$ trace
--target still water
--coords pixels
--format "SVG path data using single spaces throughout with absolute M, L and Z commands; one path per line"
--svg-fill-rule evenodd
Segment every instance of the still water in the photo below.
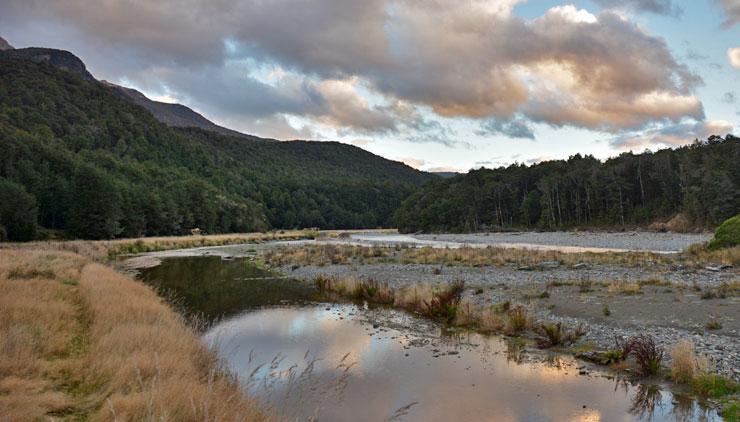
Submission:
M 222 318 L 204 333 L 204 341 L 213 346 L 249 392 L 263 398 L 281 418 L 288 420 L 359 421 L 403 420 L 412 421 L 488 420 L 493 421 L 627 421 L 720 420 L 716 413 L 690 400 L 652 386 L 635 385 L 592 372 L 575 359 L 524 349 L 519 341 L 462 332 L 447 332 L 431 322 L 389 309 L 368 309 L 362 305 L 317 303 L 313 288 L 298 281 L 278 278 L 242 259 L 226 260 L 216 257 L 167 258 L 157 267 L 145 270 L 142 278 L 172 292 L 190 312 L 199 311 L 211 318 Z

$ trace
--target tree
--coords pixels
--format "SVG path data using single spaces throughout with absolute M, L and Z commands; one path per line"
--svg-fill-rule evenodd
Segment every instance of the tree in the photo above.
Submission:
M 121 232 L 119 219 L 121 215 L 120 198 L 115 186 L 105 175 L 88 165 L 83 164 L 77 168 L 73 177 L 73 186 L 72 201 L 69 218 L 70 222 L 69 231 L 73 236 L 88 239 L 108 239 L 113 238 Z
M 0 241 L 4 237 L 12 241 L 25 241 L 32 240 L 36 236 L 37 226 L 38 211 L 35 197 L 27 192 L 23 186 L 6 179 L 0 177 L 0 228 L 4 228 L 0 232 Z

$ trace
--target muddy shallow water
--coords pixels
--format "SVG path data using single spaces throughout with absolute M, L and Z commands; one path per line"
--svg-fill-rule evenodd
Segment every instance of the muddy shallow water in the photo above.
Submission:
M 204 333 L 204 340 L 212 346 L 238 376 L 247 390 L 269 403 L 282 418 L 302 420 L 311 417 L 331 421 L 411 420 L 416 421 L 439 420 L 543 420 L 719 420 L 716 413 L 690 400 L 652 386 L 632 385 L 592 370 L 574 359 L 521 348 L 521 342 L 463 332 L 449 333 L 433 323 L 402 312 L 385 309 L 367 309 L 361 305 L 317 303 L 313 287 L 299 281 L 280 278 L 243 260 L 213 257 L 165 258 L 161 265 L 143 270 L 141 277 L 148 282 L 172 292 L 187 312 L 202 312 L 210 318 L 226 317 Z

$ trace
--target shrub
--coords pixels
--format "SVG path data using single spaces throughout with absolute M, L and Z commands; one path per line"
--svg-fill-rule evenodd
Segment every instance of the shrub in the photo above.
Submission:
M 609 308 L 608 304 L 604 304 L 602 310 L 603 315 L 606 316 L 610 316 L 611 314 L 610 308 Z
M 645 376 L 654 375 L 658 373 L 664 356 L 664 351 L 662 347 L 656 344 L 654 340 L 651 336 L 645 334 L 632 337 L 624 344 L 625 356 L 633 355 L 636 361 L 640 373 Z
M 709 243 L 708 249 L 714 250 L 740 245 L 740 214 L 730 218 L 721 224 L 716 230 L 714 236 Z

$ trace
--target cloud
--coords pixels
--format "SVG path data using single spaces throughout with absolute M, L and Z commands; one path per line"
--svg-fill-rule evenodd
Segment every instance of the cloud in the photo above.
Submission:
M 637 11 L 651 12 L 652 13 L 673 16 L 679 16 L 683 14 L 683 10 L 677 5 L 673 4 L 672 0 L 592 0 L 596 3 L 604 7 L 619 9 L 629 9 Z
M 543 155 L 545 156 L 541 156 L 530 159 L 525 160 L 525 163 L 529 165 L 537 164 L 548 161 L 552 161 L 554 159 L 553 157 L 548 155 Z
M 466 171 L 460 168 L 452 166 L 437 166 L 433 167 L 426 168 L 425 171 L 435 173 L 466 173 Z
M 654 149 L 658 147 L 672 147 L 686 145 L 690 143 L 695 139 L 705 139 L 712 135 L 718 135 L 722 136 L 733 131 L 734 127 L 732 123 L 722 120 L 714 120 L 703 122 L 684 122 L 679 124 L 663 126 L 635 134 L 627 134 L 616 137 L 609 141 L 612 146 L 621 150 L 635 150 L 640 151 L 646 149 Z
M 402 162 L 411 167 L 418 169 L 422 168 L 426 163 L 426 161 L 422 159 L 405 157 L 398 157 L 394 159 Z
M 726 19 L 723 23 L 723 28 L 730 28 L 734 26 L 740 22 L 740 3 L 736 0 L 714 0 L 722 8 L 726 15 Z
M 16 31 L 46 27 L 67 28 L 56 32 L 89 47 L 82 49 L 96 57 L 94 62 L 107 71 L 106 78 L 130 81 L 187 102 L 220 118 L 257 120 L 280 115 L 304 117 L 316 125 L 330 127 L 340 135 L 393 134 L 404 140 L 459 145 L 453 134 L 440 126 L 436 118 L 466 117 L 494 123 L 489 129 L 530 138 L 525 124 L 514 116 L 555 126 L 573 126 L 615 132 L 638 129 L 661 123 L 703 118 L 703 106 L 693 93 L 702 80 L 674 57 L 665 42 L 621 15 L 607 10 L 597 15 L 570 5 L 554 7 L 538 18 L 526 21 L 511 12 L 521 0 L 406 0 L 274 0 L 270 1 L 202 0 L 106 0 L 91 8 L 87 0 L 4 0 L 0 6 L 0 26 Z M 666 0 L 631 1 L 631 7 L 658 13 L 670 5 Z M 265 74 L 279 75 L 269 81 Z
M 483 122 L 476 134 L 480 136 L 500 135 L 504 135 L 511 138 L 521 138 L 534 140 L 535 136 L 533 130 L 525 120 L 521 119 L 504 120 L 496 118 L 492 118 Z
M 729 61 L 731 65 L 732 66 L 737 69 L 740 69 L 740 47 L 735 47 L 737 48 L 730 48 L 727 53 Z
M 722 96 L 721 100 L 726 103 L 731 104 L 735 103 L 737 99 L 735 93 L 733 92 L 727 92 Z

